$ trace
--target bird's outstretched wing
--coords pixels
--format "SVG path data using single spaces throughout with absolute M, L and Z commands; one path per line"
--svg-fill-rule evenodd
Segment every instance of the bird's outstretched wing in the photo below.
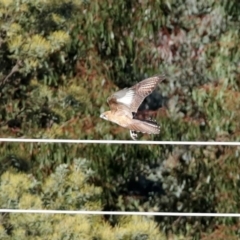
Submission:
M 159 83 L 165 79 L 165 76 L 153 76 L 155 77 L 148 78 L 138 83 L 130 88 L 126 88 L 117 92 L 115 92 L 112 96 L 108 98 L 108 102 L 111 110 L 126 110 L 130 112 L 137 112 L 138 109 L 140 105 L 147 96 L 153 92 L 157 85 Z

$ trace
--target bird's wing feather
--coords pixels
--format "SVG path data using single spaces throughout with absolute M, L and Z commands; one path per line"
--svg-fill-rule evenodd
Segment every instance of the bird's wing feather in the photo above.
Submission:
M 110 107 L 111 111 L 115 112 L 120 111 L 122 112 L 123 110 L 125 113 L 126 114 L 130 114 L 132 117 L 132 113 L 129 107 L 126 105 L 118 101 L 117 98 L 113 97 L 113 95 L 110 97 L 109 97 L 107 101 Z
M 165 79 L 165 76 L 157 76 L 149 78 L 148 78 L 142 81 L 130 88 L 132 90 L 135 92 L 135 95 L 130 107 L 130 108 L 132 111 L 133 112 L 137 112 L 138 109 L 141 104 L 146 97 L 152 93 L 155 88 L 156 88 L 158 83 L 159 83 Z
M 117 92 L 114 93 L 108 100 L 109 105 L 111 109 L 111 110 L 115 110 L 122 109 L 127 110 L 130 112 L 137 112 L 138 109 L 140 105 L 143 101 L 145 97 L 149 95 L 156 87 L 158 83 L 165 79 L 165 77 L 163 76 L 156 76 L 144 80 L 135 85 L 130 88 L 126 88 Z

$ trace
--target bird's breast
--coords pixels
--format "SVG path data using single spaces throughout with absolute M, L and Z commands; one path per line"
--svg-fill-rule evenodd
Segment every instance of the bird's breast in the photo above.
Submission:
M 116 111 L 117 112 L 113 112 L 113 113 L 109 119 L 110 121 L 115 123 L 121 126 L 126 128 L 130 123 L 131 122 L 131 118 L 127 115 L 126 116 L 123 112 L 122 114 Z

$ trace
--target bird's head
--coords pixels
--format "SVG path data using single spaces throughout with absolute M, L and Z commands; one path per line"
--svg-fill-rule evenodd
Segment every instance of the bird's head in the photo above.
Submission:
M 100 118 L 107 120 L 109 120 L 110 111 L 107 111 L 103 113 L 100 115 Z

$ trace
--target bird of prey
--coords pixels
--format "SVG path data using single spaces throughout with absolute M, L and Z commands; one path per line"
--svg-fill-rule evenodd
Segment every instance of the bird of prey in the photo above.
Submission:
M 107 99 L 110 109 L 110 111 L 106 111 L 99 116 L 104 119 L 115 123 L 121 126 L 130 130 L 130 135 L 133 140 L 136 140 L 137 132 L 140 132 L 150 134 L 159 134 L 160 130 L 159 125 L 155 121 L 149 120 L 142 120 L 135 118 L 135 114 L 136 114 L 139 107 L 143 101 L 148 95 L 152 93 L 157 86 L 157 84 L 164 80 L 166 76 L 153 76 L 155 77 L 148 78 L 144 80 L 129 88 L 126 88 L 115 93 Z

